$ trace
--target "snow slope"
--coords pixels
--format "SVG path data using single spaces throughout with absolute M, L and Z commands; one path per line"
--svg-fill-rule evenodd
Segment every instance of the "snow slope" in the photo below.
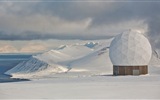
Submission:
M 152 65 L 156 66 L 154 65 L 160 65 L 160 58 L 156 51 L 154 49 L 152 52 L 152 56 L 149 64 L 150 65 L 154 66 Z
M 74 60 L 73 61 L 69 63 L 69 67 L 71 68 L 70 72 L 71 71 L 75 69 L 88 69 L 86 70 L 90 71 L 90 73 L 100 74 L 107 73 L 112 73 L 112 64 L 111 62 L 108 54 L 109 50 L 108 46 L 103 46 L 99 48 L 94 50 L 93 52 L 89 53 L 89 54 L 82 57 L 78 59 Z

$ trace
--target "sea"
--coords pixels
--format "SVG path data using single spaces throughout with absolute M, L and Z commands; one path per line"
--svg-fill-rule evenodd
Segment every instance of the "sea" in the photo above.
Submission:
M 13 53 L 15 54 L 11 53 L 10 54 L 6 53 L 8 54 L 0 54 L 0 83 L 7 82 L 22 81 L 22 79 L 12 79 L 10 78 L 11 76 L 4 74 L 6 71 L 14 67 L 21 62 L 24 61 L 28 60 L 30 57 L 33 57 L 31 56 L 35 54 L 21 54 L 17 53 L 19 54 L 15 53 L 17 54 Z

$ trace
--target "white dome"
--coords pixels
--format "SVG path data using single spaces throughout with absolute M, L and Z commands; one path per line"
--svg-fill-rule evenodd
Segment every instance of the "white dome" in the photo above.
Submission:
M 142 34 L 135 31 L 133 31 L 129 30 L 129 31 L 124 32 L 116 36 L 112 41 L 110 46 L 109 53 L 110 58 L 113 65 L 126 66 L 135 66 L 144 65 L 148 65 L 149 62 L 151 57 L 152 51 L 151 46 L 147 38 Z

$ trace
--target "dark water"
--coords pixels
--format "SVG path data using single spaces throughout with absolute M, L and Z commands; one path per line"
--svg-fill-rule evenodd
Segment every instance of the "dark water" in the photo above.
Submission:
M 29 59 L 32 55 L 30 54 L 0 54 L 0 83 L 5 82 L 14 82 L 23 81 L 27 81 L 24 79 L 16 79 L 10 78 L 11 76 L 3 74 L 6 72 L 6 71 L 12 68 L 22 61 L 25 61 Z
M 28 79 L 23 79 L 15 78 L 11 78 L 11 76 L 9 75 L 1 74 L 0 77 L 0 83 L 4 83 L 13 82 L 18 82 L 27 81 L 31 81 Z

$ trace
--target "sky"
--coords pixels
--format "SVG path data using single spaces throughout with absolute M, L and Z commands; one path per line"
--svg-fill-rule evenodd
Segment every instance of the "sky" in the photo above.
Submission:
M 34 49 L 33 48 L 35 45 L 41 49 L 45 49 L 51 46 L 45 45 L 50 41 L 55 40 L 53 39 L 60 40 L 86 40 L 103 39 L 107 39 L 112 37 L 120 33 L 129 29 L 139 30 L 144 33 L 149 39 L 153 47 L 160 50 L 160 1 L 156 0 L 0 0 L 0 52 L 4 47 L 8 48 L 23 49 L 22 46 Z M 11 47 L 5 47 L 9 45 Z

